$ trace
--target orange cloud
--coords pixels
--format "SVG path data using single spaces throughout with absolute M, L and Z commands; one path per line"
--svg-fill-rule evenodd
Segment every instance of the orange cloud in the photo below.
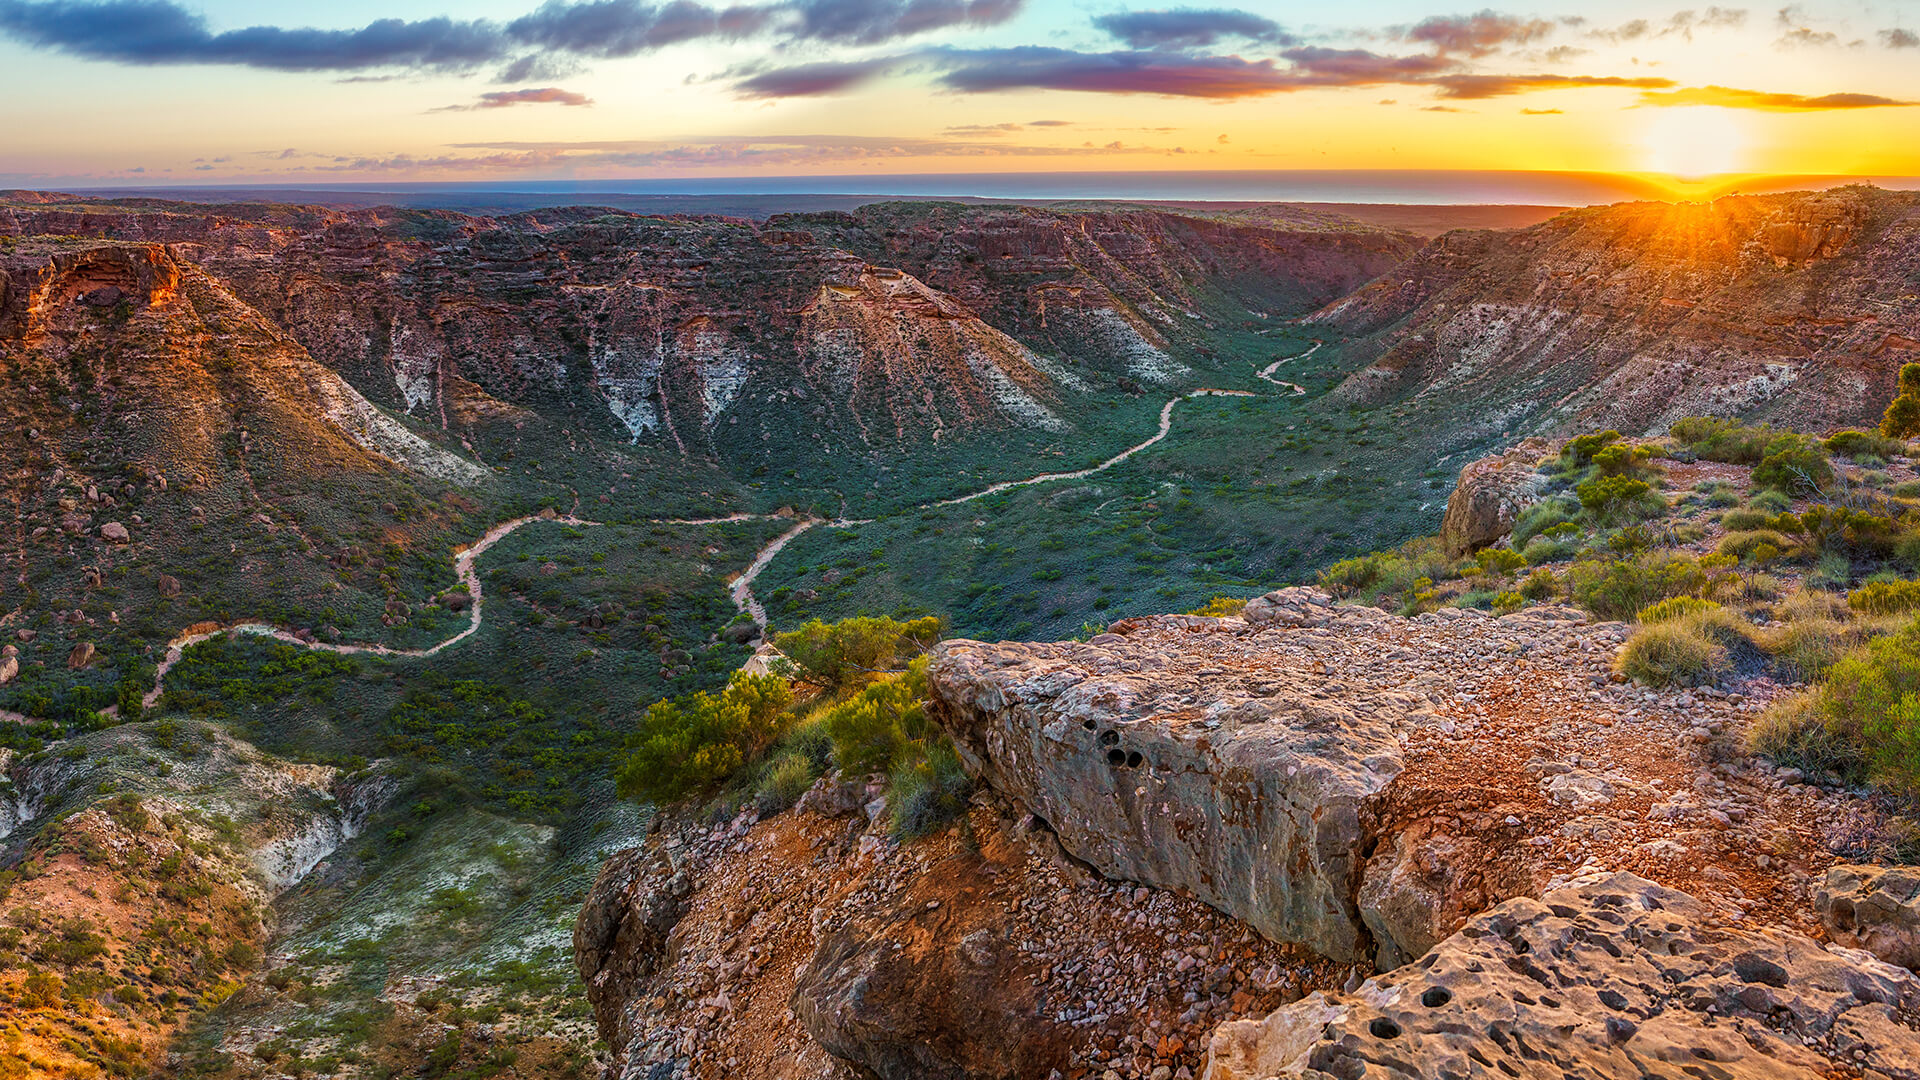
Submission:
M 1815 96 L 1734 88 L 1716 85 L 1702 87 L 1690 87 L 1668 92 L 1645 92 L 1640 95 L 1641 104 L 1660 107 L 1705 106 L 1779 112 L 1825 111 L 1883 107 L 1909 107 L 1920 103 L 1864 93 L 1841 92 Z

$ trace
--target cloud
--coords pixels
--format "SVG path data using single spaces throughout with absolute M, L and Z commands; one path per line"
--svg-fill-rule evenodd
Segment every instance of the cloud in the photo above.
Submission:
M 1622 87 L 1649 90 L 1676 86 L 1672 79 L 1655 77 L 1569 76 L 1548 74 L 1528 75 L 1485 75 L 1463 74 L 1435 78 L 1429 81 L 1439 87 L 1439 97 L 1461 100 L 1476 100 L 1544 90 L 1601 87 Z
M 1420 110 L 1424 112 L 1445 113 L 1460 113 L 1468 111 L 1453 107 L 1440 105 L 1425 106 Z
M 1749 13 L 1746 9 L 1709 6 L 1701 12 L 1689 9 L 1676 12 L 1658 26 L 1644 18 L 1636 18 L 1613 28 L 1598 28 L 1586 31 L 1586 36 L 1617 44 L 1645 39 L 1657 39 L 1677 36 L 1691 42 L 1695 31 L 1734 29 L 1745 25 Z M 1585 19 L 1564 20 L 1575 26 L 1585 25 Z
M 1877 35 L 1884 47 L 1891 49 L 1903 49 L 1920 48 L 1920 35 L 1911 30 L 1900 28 L 1880 30 Z
M 1542 109 L 1523 108 L 1519 110 L 1521 115 L 1530 116 L 1560 115 L 1564 115 L 1564 110 L 1556 108 Z
M 847 91 L 883 74 L 904 60 L 900 57 L 881 57 L 862 61 L 826 61 L 768 70 L 744 78 L 734 84 L 733 89 L 737 96 L 750 100 L 821 96 Z
M 1525 44 L 1543 39 L 1554 30 L 1554 24 L 1546 20 L 1522 18 L 1484 10 L 1474 15 L 1430 17 L 1411 27 L 1403 36 L 1408 40 L 1430 44 L 1440 53 L 1481 57 L 1509 44 Z
M 1297 88 L 1295 77 L 1272 60 L 1252 61 L 1233 56 L 1194 56 L 1154 51 L 1084 53 L 1046 46 L 1020 46 L 1002 49 L 939 51 L 934 57 L 948 68 L 940 80 L 945 87 L 964 92 L 986 92 L 1014 89 L 1044 89 L 1121 94 L 1150 94 L 1223 100 L 1271 94 Z
M 794 0 L 791 6 L 797 17 L 797 26 L 791 31 L 796 38 L 862 45 L 876 44 L 929 32 L 960 27 L 988 27 L 1005 22 L 1020 12 L 1026 0 Z
M 1315 46 L 1287 50 L 1282 55 L 1294 64 L 1304 79 L 1299 85 L 1338 86 L 1354 86 L 1422 82 L 1433 75 L 1457 69 L 1457 62 L 1446 57 L 1429 55 L 1388 56 L 1361 49 L 1337 49 Z
M 1797 27 L 1783 34 L 1775 43 L 1777 48 L 1819 47 L 1837 44 L 1839 40 L 1838 35 L 1832 32 L 1816 31 L 1806 27 Z
M 634 0 L 589 0 L 579 3 L 550 0 L 533 12 L 505 24 L 504 36 L 518 45 L 592 58 L 625 58 L 696 39 L 736 40 L 764 30 L 774 16 L 771 8 L 739 6 L 718 9 L 690 0 L 675 0 L 660 7 Z M 532 61 L 530 57 L 522 57 L 515 66 Z
M 1095 17 L 1093 25 L 1133 49 L 1167 48 L 1188 49 L 1212 47 L 1225 39 L 1233 38 L 1290 45 L 1294 40 L 1273 20 L 1245 11 L 1226 9 L 1181 9 L 1125 12 Z
M 439 17 L 411 22 L 382 18 L 355 30 L 289 29 L 259 26 L 213 33 L 203 18 L 167 0 L 0 0 L 0 32 L 22 43 L 92 59 L 142 65 L 188 63 L 235 64 L 282 71 L 352 70 L 394 66 L 427 69 L 459 69 L 499 59 L 504 50 L 498 30 L 489 23 Z
M 356 29 L 332 30 L 262 26 L 213 32 L 204 18 L 171 0 L 0 0 L 0 35 L 27 45 L 90 59 L 131 64 L 218 64 L 286 71 L 363 71 L 373 69 L 463 71 L 505 61 L 502 81 L 558 78 L 577 70 L 576 59 L 626 58 L 695 40 L 730 41 L 768 33 L 784 44 L 819 41 L 865 45 L 941 30 L 996 25 L 1018 13 L 1025 0 L 772 0 L 768 3 L 713 6 L 694 0 L 670 0 L 662 5 L 638 0 L 552 0 L 507 23 L 439 17 L 410 21 L 383 18 Z
M 1920 102 L 1898 100 L 1871 94 L 1844 92 L 1815 96 L 1751 90 L 1710 85 L 1680 89 L 1665 93 L 1644 91 L 1640 97 L 1641 104 L 1660 107 L 1691 106 L 1713 106 L 1764 111 L 1785 112 L 1839 110 L 1882 107 L 1909 107 Z
M 595 102 L 583 94 L 554 87 L 483 93 L 475 103 L 464 105 L 451 105 L 432 110 L 437 112 L 489 110 L 510 107 L 521 104 L 555 104 L 578 107 L 590 106 Z

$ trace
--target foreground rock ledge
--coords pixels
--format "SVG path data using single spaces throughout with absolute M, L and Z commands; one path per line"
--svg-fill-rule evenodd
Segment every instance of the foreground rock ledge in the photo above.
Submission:
M 1719 1078 L 1846 1076 L 1920 1077 L 1920 984 L 1910 971 L 1796 933 L 1723 929 L 1696 899 L 1627 873 L 1583 878 L 1538 900 L 1513 899 L 1477 917 L 1415 964 L 1367 980 L 1352 995 L 1315 993 L 1258 1021 L 1232 1021 L 1216 1029 L 1203 1079 L 1450 1077 Z
M 1301 942 L 1339 961 L 1369 958 L 1369 935 L 1354 902 L 1366 856 L 1366 810 L 1403 768 L 1395 725 L 1425 700 L 1387 692 L 1368 701 L 1364 715 L 1352 703 L 1327 699 L 1314 672 L 1244 679 L 1175 653 L 1107 633 L 1088 643 L 989 644 L 956 639 L 937 646 L 928 674 L 934 709 L 970 771 L 1044 820 L 1069 852 L 1109 877 L 1184 889 L 1278 941 Z M 1166 616 L 1154 625 L 1187 625 L 1202 633 L 1246 633 L 1260 628 L 1256 622 Z

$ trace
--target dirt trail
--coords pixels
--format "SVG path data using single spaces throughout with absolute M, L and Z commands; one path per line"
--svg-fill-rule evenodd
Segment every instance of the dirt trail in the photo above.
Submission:
M 1316 339 L 1313 344 L 1304 352 L 1275 360 L 1265 368 L 1257 372 L 1257 377 L 1274 385 L 1291 389 L 1296 396 L 1303 395 L 1307 392 L 1301 385 L 1274 378 L 1274 373 L 1282 365 L 1296 359 L 1304 359 L 1314 354 L 1325 342 Z
M 168 644 L 166 655 L 158 666 L 152 688 L 143 695 L 143 706 L 153 708 L 161 697 L 165 677 L 189 648 L 227 633 L 257 635 L 303 648 L 336 653 L 412 658 L 429 658 L 477 633 L 483 623 L 484 593 L 475 566 L 478 557 L 519 528 L 542 521 L 585 527 L 606 523 L 549 513 L 518 518 L 493 526 L 476 542 L 455 554 L 456 584 L 467 586 L 472 602 L 466 628 L 428 648 L 400 649 L 381 644 L 346 644 L 304 640 L 291 631 L 265 623 L 199 624 L 186 628 Z M 849 527 L 870 524 L 873 519 L 784 518 L 774 514 L 735 513 L 717 517 L 652 519 L 649 524 L 695 526 L 766 520 L 794 520 L 795 524 L 763 545 L 746 568 L 730 585 L 730 596 L 738 610 L 751 616 L 759 627 L 767 626 L 766 610 L 752 592 L 752 584 L 788 543 L 814 526 Z M 1156 434 L 1096 465 L 1074 471 L 1043 473 L 1023 479 L 999 482 L 969 494 L 918 505 L 916 510 L 957 505 L 1016 488 L 1054 481 L 1082 479 L 1110 469 L 1165 439 L 1170 433 L 1174 408 L 1182 401 L 1209 396 L 1254 397 L 1253 391 L 1201 388 L 1168 400 L 1161 410 Z M 1262 379 L 1304 395 L 1304 387 L 1270 378 L 1280 364 L 1311 355 L 1323 342 L 1316 341 L 1306 352 L 1279 360 L 1257 374 Z

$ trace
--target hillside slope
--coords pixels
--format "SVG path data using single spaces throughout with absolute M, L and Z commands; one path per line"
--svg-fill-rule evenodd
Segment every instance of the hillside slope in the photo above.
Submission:
M 1339 400 L 1373 406 L 1392 403 L 1443 412 L 1484 432 L 1553 433 L 1601 427 L 1650 432 L 1688 414 L 1746 415 L 1814 429 L 1875 419 L 1888 401 L 1900 363 L 1920 359 L 1920 195 L 1855 186 L 1826 192 L 1725 198 L 1706 204 L 1636 203 L 1571 211 L 1542 224 L 1513 232 L 1454 232 L 1437 239 L 1405 265 L 1304 319 L 1305 324 L 1348 340 L 1342 354 L 1353 370 L 1338 390 Z

